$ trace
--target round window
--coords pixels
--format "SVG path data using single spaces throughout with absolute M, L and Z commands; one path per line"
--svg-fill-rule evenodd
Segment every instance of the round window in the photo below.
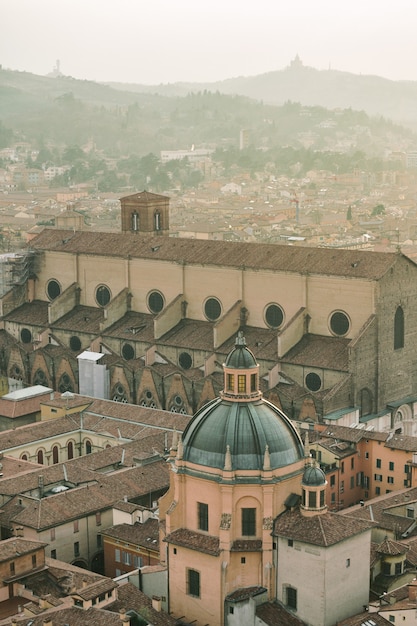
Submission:
M 107 305 L 110 301 L 111 295 L 110 291 L 108 287 L 104 285 L 101 285 L 97 287 L 95 297 L 96 297 L 96 301 L 99 305 L 103 307 Z
M 348 333 L 350 326 L 349 318 L 344 312 L 340 311 L 336 311 L 331 315 L 330 322 L 330 328 L 333 334 L 340 336 L 344 336 Z
M 209 321 L 215 321 L 220 317 L 221 313 L 221 306 L 220 302 L 217 298 L 213 298 L 213 297 L 206 300 L 204 307 L 204 311 L 205 315 Z
M 134 349 L 130 344 L 126 343 L 125 343 L 122 348 L 122 355 L 125 360 L 130 360 L 134 359 L 135 353 L 134 354 Z
M 321 387 L 321 379 L 319 375 L 313 372 L 311 372 L 306 376 L 305 381 L 306 386 L 309 390 L 314 392 L 319 390 Z
M 30 330 L 26 328 L 24 328 L 21 330 L 20 337 L 22 342 L 26 344 L 30 343 L 32 340 L 32 334 Z
M 282 309 L 279 305 L 275 304 L 269 304 L 265 310 L 265 321 L 268 326 L 275 329 L 280 327 L 282 325 L 284 318 L 284 314 Z
M 47 285 L 47 293 L 49 300 L 53 300 L 61 294 L 61 287 L 58 281 L 54 279 L 50 279 Z
M 190 369 L 192 365 L 192 358 L 190 354 L 186 352 L 182 352 L 179 356 L 179 365 L 184 369 Z
M 148 307 L 151 312 L 155 314 L 161 312 L 164 306 L 164 299 L 161 293 L 157 291 L 152 291 L 148 296 Z
M 69 344 L 72 351 L 77 352 L 81 349 L 81 340 L 76 336 L 72 336 L 70 339 L 70 340 Z

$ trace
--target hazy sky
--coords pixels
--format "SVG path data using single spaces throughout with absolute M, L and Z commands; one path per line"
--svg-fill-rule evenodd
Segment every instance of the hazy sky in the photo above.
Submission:
M 0 0 L 0 62 L 4 68 L 47 74 L 59 59 L 62 72 L 75 78 L 153 84 L 181 81 L 201 82 L 214 81 L 243 75 L 248 76 L 285 68 L 297 53 L 305 64 L 322 70 L 329 68 L 363 74 L 373 74 L 396 80 L 417 80 L 417 0 L 103 0 Z

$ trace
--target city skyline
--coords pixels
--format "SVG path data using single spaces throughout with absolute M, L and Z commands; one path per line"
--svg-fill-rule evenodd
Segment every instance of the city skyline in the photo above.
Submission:
M 128 0 L 91 0 L 87 2 L 63 0 L 58 4 L 52 0 L 41 0 L 38 4 L 28 0 L 3 0 L 0 10 L 0 62 L 3 68 L 44 75 L 50 73 L 59 59 L 62 74 L 81 79 L 151 84 L 179 82 L 213 82 L 239 76 L 252 76 L 285 68 L 295 56 L 299 55 L 304 64 L 320 70 L 332 69 L 354 73 L 376 75 L 393 80 L 417 80 L 417 73 L 413 61 L 417 53 L 417 43 L 413 33 L 417 7 L 411 0 L 399 0 L 395 5 L 385 0 L 365 3 L 355 0 L 348 5 L 324 0 L 312 3 L 307 0 L 297 0 L 290 5 L 264 0 L 241 3 L 231 0 L 226 3 L 214 0 L 208 5 L 189 0 L 155 0 L 151 3 L 139 3 Z

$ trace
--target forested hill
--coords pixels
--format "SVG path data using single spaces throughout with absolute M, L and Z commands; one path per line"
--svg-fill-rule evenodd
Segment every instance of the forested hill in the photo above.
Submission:
M 320 106 L 330 109 L 336 108 L 362 110 L 371 116 L 378 115 L 388 118 L 417 130 L 417 81 L 394 81 L 371 75 L 359 75 L 330 69 L 326 70 L 318 70 L 304 65 L 297 59 L 284 69 L 248 77 L 242 76 L 212 83 L 177 83 L 153 86 L 113 83 L 108 83 L 115 87 L 127 90 L 180 96 L 193 91 L 211 90 L 226 94 L 235 94 L 244 96 L 270 104 L 281 105 L 288 101 L 297 102 L 307 106 Z
M 173 150 L 205 145 L 212 148 L 235 147 L 239 146 L 239 134 L 242 129 L 250 129 L 251 146 L 262 150 L 285 146 L 300 148 L 307 145 L 312 150 L 347 151 L 352 144 L 352 150 L 362 150 L 369 156 L 380 156 L 389 145 L 391 150 L 416 150 L 416 140 L 410 130 L 379 116 L 369 116 L 362 110 L 356 111 L 349 106 L 331 109 L 320 106 L 304 106 L 289 98 L 280 106 L 268 104 L 265 100 L 221 93 L 217 90 L 194 90 L 190 87 L 185 95 L 164 95 L 153 92 L 124 91 L 90 81 L 80 80 L 65 76 L 54 78 L 1 69 L 0 74 L 0 149 L 17 140 L 25 140 L 39 146 L 49 144 L 57 147 L 94 145 L 95 149 L 104 151 L 109 156 L 159 154 L 160 150 Z

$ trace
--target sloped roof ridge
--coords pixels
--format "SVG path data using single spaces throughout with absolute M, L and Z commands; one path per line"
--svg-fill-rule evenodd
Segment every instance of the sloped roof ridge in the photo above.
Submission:
M 180 261 L 186 264 L 200 264 L 241 268 L 242 267 L 301 274 L 332 275 L 371 280 L 377 280 L 383 277 L 401 257 L 412 263 L 413 261 L 401 253 L 307 247 L 296 247 L 278 244 L 243 242 L 231 242 L 155 236 L 135 233 L 80 231 L 53 229 L 45 229 L 31 241 L 31 248 L 35 250 L 56 250 L 61 252 L 136 258 L 149 258 L 167 262 Z

